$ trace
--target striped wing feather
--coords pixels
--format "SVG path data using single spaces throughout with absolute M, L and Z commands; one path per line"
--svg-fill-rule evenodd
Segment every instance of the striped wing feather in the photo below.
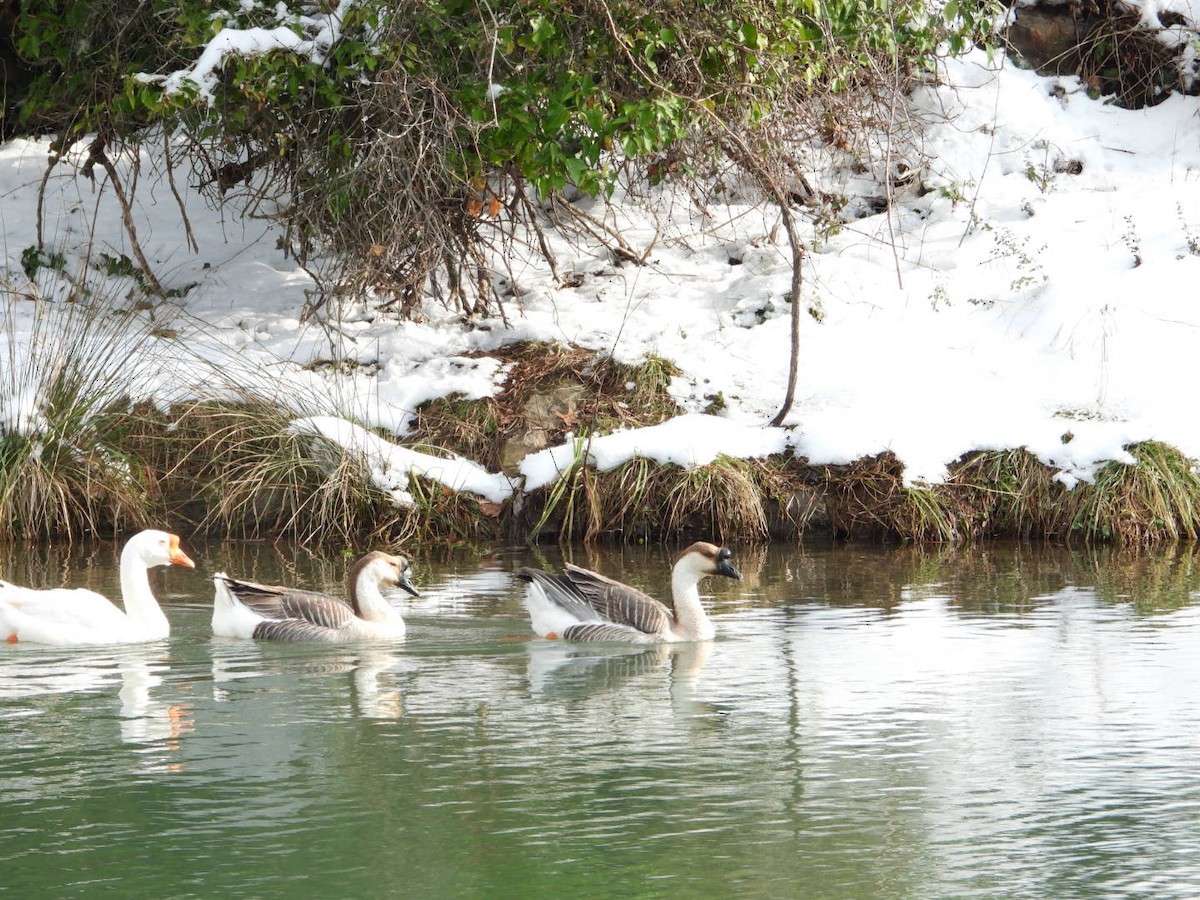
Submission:
M 652 636 L 630 626 L 609 623 L 587 622 L 566 628 L 561 636 L 566 640 L 591 642 L 608 641 L 646 641 L 653 640 Z
M 602 619 L 595 609 L 589 604 L 588 599 L 567 576 L 550 573 L 539 569 L 523 568 L 516 572 L 516 576 L 539 585 L 548 598 L 579 620 L 585 622 L 598 622 Z
M 253 637 L 260 640 L 283 641 L 321 641 L 332 642 L 337 640 L 336 633 L 324 627 L 298 619 L 272 619 L 260 623 L 253 632 Z
M 642 633 L 656 635 L 666 633 L 673 622 L 672 613 L 664 604 L 633 588 L 592 571 L 568 564 L 565 576 L 593 610 L 605 619 L 617 626 L 626 626 Z M 619 635 L 628 640 L 628 631 Z
M 263 617 L 274 620 L 296 620 L 320 628 L 337 629 L 356 621 L 355 613 L 350 605 L 336 598 L 322 593 L 227 579 L 228 586 L 241 602 Z

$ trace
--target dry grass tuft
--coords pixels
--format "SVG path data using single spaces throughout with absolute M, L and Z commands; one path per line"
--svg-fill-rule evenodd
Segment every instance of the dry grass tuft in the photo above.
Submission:
M 1092 485 L 1081 485 L 1068 494 L 1061 513 L 1070 535 L 1090 542 L 1111 540 L 1123 545 L 1146 545 L 1175 540 L 1195 540 L 1200 532 L 1200 476 L 1193 462 L 1173 448 L 1158 442 L 1143 442 L 1126 448 L 1138 460 L 1134 466 L 1113 462 L 1102 467 Z
M 371 541 L 409 533 L 408 516 L 373 481 L 366 460 L 359 454 L 318 436 L 298 433 L 291 428 L 292 416 L 267 401 L 246 397 L 239 403 L 201 402 L 176 411 L 169 445 L 160 451 L 171 463 L 174 492 L 191 494 L 190 501 L 204 511 L 200 528 L 247 536 L 282 535 L 307 543 L 352 543 L 364 537 Z
M 6 305 L 2 326 L 6 359 L 0 359 L 0 538 L 64 536 L 71 537 L 147 526 L 157 491 L 152 472 L 127 448 L 127 436 L 135 422 L 130 398 L 143 392 L 160 365 L 156 352 L 159 326 L 148 318 L 112 311 L 110 297 L 59 301 L 28 297 L 20 301 L 10 290 L 8 304 L 28 303 L 32 314 L 18 317 L 14 306 Z
M 865 458 L 844 466 L 818 466 L 814 468 L 823 485 L 831 527 L 836 536 L 859 539 L 880 539 L 897 536 L 900 530 L 896 526 L 899 517 L 895 512 L 904 495 L 902 463 L 890 452 L 871 458 Z
M 308 545 L 364 546 L 397 545 L 451 545 L 500 537 L 499 511 L 471 495 L 454 492 L 437 483 L 412 475 L 405 487 L 414 499 L 413 505 L 402 505 L 377 485 L 368 460 L 359 453 L 312 433 L 299 433 L 291 427 L 295 416 L 265 399 L 247 395 L 237 402 L 198 402 L 173 409 L 170 417 L 147 415 L 142 421 L 150 424 L 135 439 L 137 451 L 155 469 L 165 473 L 161 481 L 164 504 L 178 516 L 190 518 L 195 529 L 249 537 L 284 536 Z
M 777 484 L 777 471 L 765 463 L 721 457 L 708 466 L 687 469 L 638 457 L 609 471 L 601 473 L 581 464 L 586 455 L 586 441 L 577 443 L 576 462 L 557 483 L 533 495 L 541 518 L 528 532 L 528 540 L 536 540 L 545 529 L 554 529 L 560 542 L 581 539 L 588 543 L 613 539 L 629 542 L 703 538 L 728 543 L 762 541 L 771 537 L 766 504 Z
M 975 539 L 989 537 L 1028 538 L 1054 538 L 1062 535 L 1061 517 L 1056 513 L 1067 490 L 1054 479 L 1055 470 L 1039 461 L 1036 456 L 1023 448 L 983 452 L 969 453 L 950 467 L 951 476 L 943 490 L 953 496 L 968 537 Z

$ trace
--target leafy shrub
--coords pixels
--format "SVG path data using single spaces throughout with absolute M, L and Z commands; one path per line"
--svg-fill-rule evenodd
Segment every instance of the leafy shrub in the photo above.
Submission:
M 101 4 L 30 0 L 22 4 L 16 46 L 40 72 L 20 110 L 28 129 L 56 129 L 65 145 L 94 132 L 102 142 L 138 141 L 152 122 L 184 134 L 189 161 L 213 197 L 238 190 L 287 221 L 289 247 L 334 289 L 375 289 L 405 313 L 428 286 L 468 313 L 483 312 L 494 299 L 481 246 L 512 235 L 517 222 L 533 225 L 534 203 L 570 186 L 595 196 L 612 190 L 623 166 L 639 166 L 651 179 L 692 176 L 687 160 L 722 151 L 724 134 L 738 132 L 741 146 L 769 152 L 763 123 L 781 111 L 816 134 L 829 129 L 828 98 L 926 70 L 940 50 L 957 51 L 987 33 L 991 4 L 831 0 L 672 2 L 528 0 L 506 11 L 472 0 L 364 0 L 324 14 L 314 4 L 130 0 Z M 235 39 L 215 65 L 213 55 L 230 35 L 267 37 L 252 51 Z M 446 286 L 429 280 L 440 271 Z

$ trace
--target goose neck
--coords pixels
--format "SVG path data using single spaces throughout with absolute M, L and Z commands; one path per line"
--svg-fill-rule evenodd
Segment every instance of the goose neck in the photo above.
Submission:
M 123 605 L 127 616 L 140 624 L 165 626 L 167 621 L 151 589 L 148 576 L 148 567 L 138 552 L 136 548 L 127 544 L 122 553 L 120 567 L 120 580 Z
M 677 564 L 672 573 L 672 594 L 677 632 L 690 639 L 705 639 L 712 636 L 712 626 L 701 603 L 698 587 L 699 580 L 693 571 Z
M 355 612 L 360 618 L 370 621 L 389 621 L 399 618 L 399 613 L 383 596 L 376 578 L 365 568 L 349 585 L 349 601 Z

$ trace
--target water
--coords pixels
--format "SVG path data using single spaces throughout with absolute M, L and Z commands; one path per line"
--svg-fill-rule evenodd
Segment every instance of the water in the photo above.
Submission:
M 411 630 L 405 644 L 379 647 L 287 646 L 212 639 L 208 629 L 212 570 L 337 589 L 346 563 L 268 544 L 189 545 L 199 570 L 156 570 L 152 578 L 175 629 L 170 641 L 143 647 L 93 650 L 0 646 L 0 892 L 20 896 L 209 897 L 213 896 L 1027 898 L 1196 897 L 1200 889 L 1200 565 L 1190 549 L 1136 556 L 1022 548 L 951 551 L 775 547 L 736 554 L 745 582 L 707 582 L 720 637 L 713 644 L 665 648 L 577 647 L 531 640 L 510 573 L 517 564 L 557 564 L 560 554 L 501 548 L 482 560 L 457 555 L 419 562 L 420 599 L 397 593 Z M 25 583 L 69 583 L 116 591 L 113 546 L 0 550 L 0 572 Z M 667 590 L 662 551 L 629 549 L 573 558 L 659 591 Z

